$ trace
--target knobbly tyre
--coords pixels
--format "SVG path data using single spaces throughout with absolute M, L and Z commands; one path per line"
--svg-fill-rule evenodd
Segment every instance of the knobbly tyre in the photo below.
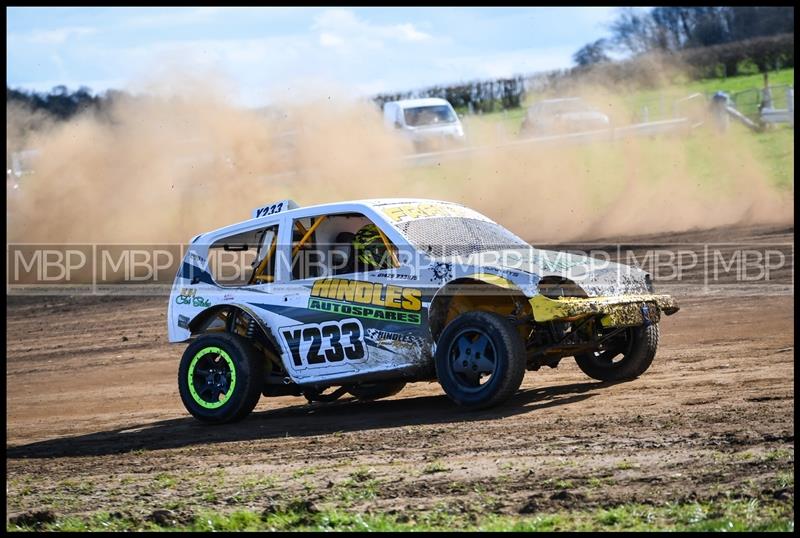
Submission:
M 594 379 L 612 381 L 633 379 L 647 371 L 658 347 L 660 315 L 679 311 L 672 297 L 655 294 L 649 274 L 637 268 L 572 254 L 536 249 L 505 228 L 473 210 L 454 203 L 415 199 L 380 199 L 300 207 L 289 199 L 256 209 L 249 220 L 196 236 L 189 245 L 170 294 L 167 323 L 170 342 L 189 342 L 179 365 L 178 383 L 182 401 L 190 413 L 203 422 L 224 423 L 242 419 L 253 410 L 261 396 L 302 395 L 310 401 L 332 401 L 347 393 L 359 400 L 372 400 L 397 394 L 409 381 L 438 381 L 451 400 L 469 410 L 500 405 L 518 390 L 525 371 L 557 366 L 563 357 L 574 357 L 581 370 Z M 214 261 L 221 254 L 248 256 L 237 279 L 228 278 Z

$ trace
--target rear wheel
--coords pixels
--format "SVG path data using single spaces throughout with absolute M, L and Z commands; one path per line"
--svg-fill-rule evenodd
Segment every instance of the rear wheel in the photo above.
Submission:
M 448 396 L 459 405 L 471 409 L 480 409 L 498 405 L 506 400 L 518 390 L 524 376 L 526 361 L 524 343 L 514 326 L 504 317 L 494 313 L 475 311 L 461 314 L 445 327 L 438 341 L 435 357 L 436 372 L 440 383 Z
M 576 361 L 580 369 L 589 376 L 600 381 L 615 381 L 633 379 L 641 375 L 649 368 L 656 354 L 659 336 L 658 323 L 647 326 L 630 327 L 621 332 L 620 335 L 610 340 L 603 350 L 575 356 Z
M 207 423 L 224 423 L 237 421 L 243 418 L 253 410 L 260 397 L 263 384 L 263 359 L 247 339 L 232 334 L 222 333 L 213 335 L 202 335 L 190 344 L 184 352 L 179 368 L 178 383 L 181 398 L 186 408 L 195 418 Z

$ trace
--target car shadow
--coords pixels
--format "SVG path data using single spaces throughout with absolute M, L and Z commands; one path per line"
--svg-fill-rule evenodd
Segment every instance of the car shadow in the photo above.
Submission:
M 157 450 L 228 442 L 312 436 L 337 432 L 348 432 L 421 425 L 488 420 L 520 415 L 579 402 L 594 396 L 593 390 L 610 386 L 615 383 L 601 382 L 582 383 L 520 390 L 503 405 L 483 411 L 467 411 L 459 407 L 444 395 L 424 396 L 367 402 L 348 400 L 325 404 L 305 404 L 255 412 L 239 423 L 222 425 L 205 425 L 190 417 L 166 420 L 119 429 L 54 439 L 7 447 L 7 459 L 96 456 L 118 454 L 139 450 Z

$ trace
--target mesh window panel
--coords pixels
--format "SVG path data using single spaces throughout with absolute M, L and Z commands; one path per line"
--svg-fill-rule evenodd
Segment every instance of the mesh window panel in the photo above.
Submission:
M 494 223 L 460 217 L 439 217 L 414 220 L 396 225 L 400 230 L 413 245 L 435 258 L 457 256 L 468 256 L 475 253 L 517 248 L 529 248 L 528 244 L 501 226 Z

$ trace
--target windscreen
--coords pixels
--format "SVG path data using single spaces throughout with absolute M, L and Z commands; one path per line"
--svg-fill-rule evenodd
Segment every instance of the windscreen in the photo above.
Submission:
M 445 123 L 454 123 L 457 119 L 452 108 L 446 105 L 437 105 L 433 106 L 429 106 L 410 108 L 404 110 L 405 123 L 410 126 L 417 126 L 438 124 Z
M 509 249 L 530 248 L 529 244 L 498 224 L 487 221 L 462 217 L 438 217 L 410 220 L 395 225 L 414 247 L 434 258 L 458 256 L 466 257 L 476 253 Z

